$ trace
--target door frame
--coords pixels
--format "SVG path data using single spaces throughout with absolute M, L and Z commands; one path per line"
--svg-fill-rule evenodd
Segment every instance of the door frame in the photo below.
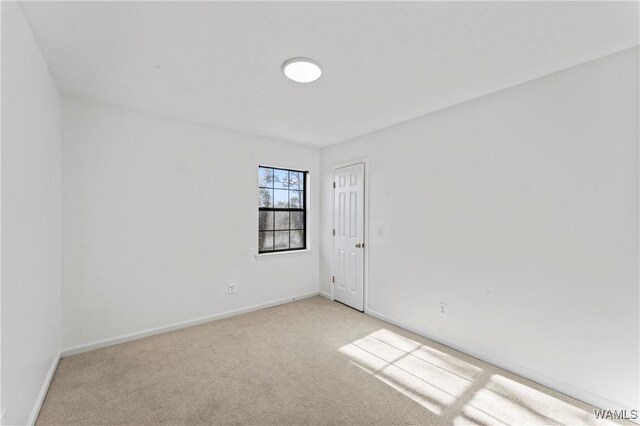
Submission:
M 368 293 L 369 271 L 369 250 L 370 246 L 369 229 L 369 186 L 370 167 L 368 157 L 352 160 L 347 162 L 337 163 L 333 164 L 331 173 L 332 183 L 330 187 L 331 195 L 331 213 L 332 217 L 331 224 L 331 230 L 335 229 L 335 194 L 333 184 L 335 182 L 336 170 L 342 168 L 359 164 L 364 164 L 364 201 L 363 205 L 364 211 L 364 234 L 363 273 L 363 312 L 368 314 Z M 335 236 L 331 234 L 331 276 L 335 276 Z M 330 281 L 330 292 L 331 300 L 335 300 L 334 293 L 334 289 L 335 283 Z

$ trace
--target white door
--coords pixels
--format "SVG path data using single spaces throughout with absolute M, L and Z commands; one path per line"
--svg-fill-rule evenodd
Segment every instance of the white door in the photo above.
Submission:
M 336 169 L 334 176 L 334 244 L 333 263 L 334 299 L 361 311 L 364 307 L 364 183 L 364 163 Z

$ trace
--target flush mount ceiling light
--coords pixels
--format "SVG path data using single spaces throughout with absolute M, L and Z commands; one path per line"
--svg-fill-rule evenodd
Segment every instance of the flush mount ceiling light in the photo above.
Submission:
M 296 82 L 303 83 L 309 83 L 318 79 L 322 73 L 321 69 L 318 63 L 309 58 L 298 57 L 290 59 L 284 63 L 282 69 L 286 77 Z

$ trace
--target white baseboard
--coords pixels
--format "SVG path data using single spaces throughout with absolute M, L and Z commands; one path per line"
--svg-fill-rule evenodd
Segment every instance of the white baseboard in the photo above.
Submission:
M 327 299 L 332 300 L 330 293 L 325 292 L 320 290 L 318 294 L 323 297 Z
M 61 353 L 62 358 L 130 341 L 150 336 L 209 322 L 272 307 L 315 296 L 320 293 L 316 291 L 302 294 L 286 298 L 237 309 L 194 319 L 153 328 L 104 339 L 63 349 Z
M 61 358 L 61 353 L 59 352 L 55 357 L 52 362 L 49 370 L 45 378 L 45 380 L 38 395 L 36 402 L 33 408 L 28 421 L 28 425 L 34 425 L 37 419 L 51 383 L 56 370 L 58 365 Z M 3 414 L 4 416 L 4 409 Z
M 598 408 L 609 410 L 617 410 L 626 409 L 629 413 L 633 408 L 629 407 L 593 393 L 548 376 L 506 360 L 494 357 L 457 344 L 442 338 L 439 336 L 435 336 L 402 323 L 375 311 L 368 309 L 366 314 L 414 333 L 456 350 L 474 357 L 488 363 L 560 392 Z

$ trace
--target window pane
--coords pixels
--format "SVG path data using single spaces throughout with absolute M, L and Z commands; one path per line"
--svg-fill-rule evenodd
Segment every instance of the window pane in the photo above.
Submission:
M 289 171 L 285 170 L 274 169 L 274 188 L 288 188 L 289 186 Z
M 303 229 L 304 227 L 304 216 L 303 212 L 291 212 L 291 229 Z
M 304 249 L 306 244 L 305 237 L 305 224 L 306 201 L 304 197 L 306 172 L 302 172 L 276 168 L 259 166 L 259 252 L 266 252 L 295 249 Z
M 293 208 L 303 208 L 303 192 L 301 191 L 290 191 L 290 207 Z
M 289 231 L 276 231 L 275 234 L 275 242 L 274 246 L 276 250 L 288 249 L 289 247 Z
M 259 206 L 262 207 L 272 207 L 273 205 L 273 191 L 272 189 L 268 189 L 260 188 L 259 199 Z
M 266 230 L 273 230 L 274 224 L 274 212 L 268 211 L 262 211 L 260 212 L 259 213 L 259 230 L 263 231 Z
M 274 239 L 273 236 L 273 232 L 269 231 L 267 232 L 259 232 L 259 251 L 272 251 L 273 249 L 273 243 Z
M 273 169 L 260 167 L 259 170 L 259 186 L 262 187 L 273 187 Z
M 289 188 L 292 189 L 299 190 L 303 190 L 304 188 L 304 173 L 302 172 L 290 172 L 290 184 Z
M 287 190 L 283 190 L 275 189 L 274 192 L 274 207 L 283 208 L 288 208 L 289 205 L 288 200 L 288 192 Z
M 288 230 L 289 228 L 289 213 L 290 212 L 287 211 L 283 212 L 275 212 L 275 229 L 278 230 Z
M 304 238 L 303 231 L 291 231 L 290 241 L 291 243 L 290 248 L 303 248 L 304 246 Z

